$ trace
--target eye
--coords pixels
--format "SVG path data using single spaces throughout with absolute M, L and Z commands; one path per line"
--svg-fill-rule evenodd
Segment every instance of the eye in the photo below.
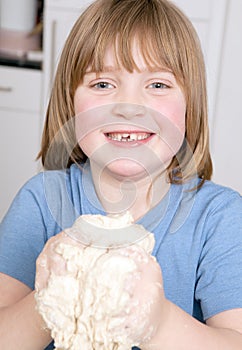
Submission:
M 168 85 L 161 82 L 153 82 L 155 83 L 151 83 L 150 86 L 149 84 L 147 88 L 150 89 L 166 89 L 170 87 Z
M 92 87 L 96 89 L 105 90 L 114 88 L 114 85 L 110 83 L 104 81 L 100 81 L 100 82 L 93 84 Z

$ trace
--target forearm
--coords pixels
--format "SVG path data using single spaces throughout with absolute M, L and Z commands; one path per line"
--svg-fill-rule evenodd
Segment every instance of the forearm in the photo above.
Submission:
M 51 338 L 49 332 L 44 328 L 44 324 L 42 318 L 35 309 L 35 305 L 34 292 L 32 292 L 18 302 L 12 305 L 7 307 L 1 308 L 0 313 L 0 349 L 17 350 L 42 350 L 51 342 Z
M 163 322 L 158 332 L 150 344 L 142 346 L 142 350 L 160 350 L 161 348 L 165 350 L 210 350 L 242 350 L 242 334 L 234 330 L 229 329 L 217 328 L 208 326 L 198 321 L 178 307 L 172 303 L 168 301 L 166 306 L 167 308 L 167 317 L 165 322 Z

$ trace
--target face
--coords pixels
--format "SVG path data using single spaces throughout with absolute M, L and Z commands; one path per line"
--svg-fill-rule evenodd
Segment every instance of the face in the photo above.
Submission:
M 87 71 L 82 84 L 77 88 L 74 98 L 74 105 L 76 117 L 76 133 L 79 145 L 91 162 L 100 168 L 111 172 L 113 176 L 124 178 L 138 178 L 162 171 L 168 166 L 173 157 L 178 151 L 183 141 L 185 133 L 185 121 L 186 105 L 184 95 L 172 72 L 162 67 L 155 67 L 148 69 L 137 46 L 133 46 L 133 57 L 138 67 L 138 71 L 129 72 L 123 68 L 117 67 L 113 51 L 108 50 L 104 59 L 104 70 L 100 73 Z

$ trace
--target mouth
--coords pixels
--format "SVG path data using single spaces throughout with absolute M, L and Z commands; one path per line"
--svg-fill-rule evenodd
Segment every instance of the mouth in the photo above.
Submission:
M 150 138 L 154 135 L 153 133 L 141 132 L 129 132 L 125 131 L 127 132 L 111 132 L 105 133 L 106 138 L 109 138 L 107 139 L 114 142 L 129 143 L 141 143 L 149 141 Z

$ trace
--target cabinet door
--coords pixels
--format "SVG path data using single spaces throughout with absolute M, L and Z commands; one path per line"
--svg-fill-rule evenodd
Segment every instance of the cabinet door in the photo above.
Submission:
M 0 148 L 1 152 L 0 156 L 1 166 L 0 197 L 1 195 L 0 206 L 0 220 L 1 220 L 19 189 L 27 180 L 37 172 L 37 164 L 35 161 L 39 148 L 39 117 L 36 113 L 13 111 L 5 109 L 7 110 L 0 110 L 0 122 L 1 126 L 0 131 Z
M 62 11 L 53 11 L 47 8 L 45 12 L 46 13 L 44 23 L 44 64 L 43 68 L 44 76 L 43 84 L 44 92 L 44 104 L 45 110 L 47 104 L 50 92 L 53 79 L 59 58 L 61 50 L 68 35 L 74 23 L 79 15 L 79 11 L 70 11 L 66 13 Z
M 174 0 L 173 2 L 185 12 L 193 24 L 199 36 L 205 59 L 207 73 L 209 113 L 210 128 L 212 128 L 214 123 L 215 106 L 216 104 L 219 75 L 221 64 L 222 48 L 227 6 L 228 4 L 228 0 L 201 0 L 197 1 L 183 0 Z
M 8 110 L 27 111 L 36 112 L 39 114 L 41 107 L 41 103 L 42 73 L 40 70 L 36 70 L 23 68 L 17 68 L 4 66 L 0 66 L 0 109 L 4 108 Z
M 35 159 L 39 150 L 40 138 L 40 117 L 41 95 L 41 86 L 42 72 L 37 70 L 8 67 L 0 66 L 0 73 L 1 78 L 0 85 L 0 162 L 1 166 L 0 181 L 0 221 L 18 190 L 27 180 L 37 172 L 37 165 Z
M 44 19 L 44 64 L 43 68 L 44 74 L 43 88 L 44 92 L 44 101 L 45 111 L 48 100 L 52 83 L 56 68 L 63 46 L 68 35 L 75 22 L 79 16 L 82 11 L 93 1 L 91 0 L 81 0 L 83 1 L 75 0 L 68 1 L 64 0 L 47 0 L 45 4 Z

